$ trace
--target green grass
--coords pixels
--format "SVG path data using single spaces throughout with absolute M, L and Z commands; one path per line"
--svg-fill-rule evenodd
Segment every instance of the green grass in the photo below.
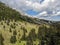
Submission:
M 25 22 L 24 22 L 16 21 L 18 22 L 12 21 L 11 20 L 8 26 L 7 23 L 4 22 L 6 21 L 0 21 L 0 33 L 2 33 L 3 36 L 5 40 L 4 41 L 4 45 L 9 45 L 7 44 L 12 45 L 23 45 L 27 42 L 25 41 L 21 41 L 21 43 L 19 43 L 19 41 L 18 37 L 21 38 L 23 34 L 23 29 L 22 31 L 21 27 L 25 27 L 27 30 L 26 36 L 28 36 L 30 31 L 31 31 L 32 28 L 36 29 L 35 33 L 36 32 L 37 34 L 38 31 L 37 30 L 39 26 L 31 23 Z M 17 35 L 16 36 L 17 40 L 16 44 L 11 44 L 10 42 L 10 38 L 13 34 L 13 31 L 16 30 L 17 31 Z M 13 26 L 14 23 L 17 24 L 15 29 L 14 29 L 9 26 L 12 24 Z M 9 29 L 11 28 L 12 32 L 9 32 Z M 3 27 L 5 25 L 5 30 Z M 2 26 L 1 24 L 2 22 L 3 24 Z M 20 37 L 19 35 L 20 33 Z M 25 23 L 26 23 L 26 24 L 25 25 Z

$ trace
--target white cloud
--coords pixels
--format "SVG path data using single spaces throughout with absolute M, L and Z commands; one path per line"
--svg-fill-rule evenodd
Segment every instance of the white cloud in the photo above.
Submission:
M 53 16 L 57 16 L 60 15 L 60 11 L 58 12 Z
M 43 12 L 42 12 L 38 15 L 36 16 L 47 16 L 47 12 L 45 11 Z

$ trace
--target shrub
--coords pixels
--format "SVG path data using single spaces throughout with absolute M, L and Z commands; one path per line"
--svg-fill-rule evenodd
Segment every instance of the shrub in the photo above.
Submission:
M 1 25 L 3 25 L 3 22 L 1 22 Z
M 16 36 L 11 36 L 10 41 L 12 43 L 16 43 L 17 39 L 16 40 Z
M 37 35 L 36 37 L 35 29 L 31 29 L 31 31 L 28 36 L 27 39 L 31 41 L 34 40 L 35 42 Z
M 5 30 L 5 25 L 3 27 Z
M 13 32 L 13 35 L 17 35 L 17 33 L 15 29 Z
M 9 32 L 12 32 L 12 29 L 10 27 Z
M 4 42 L 4 39 L 1 33 L 0 35 L 0 45 L 4 45 L 3 40 Z
M 14 29 L 16 28 L 16 26 L 11 24 L 10 27 Z

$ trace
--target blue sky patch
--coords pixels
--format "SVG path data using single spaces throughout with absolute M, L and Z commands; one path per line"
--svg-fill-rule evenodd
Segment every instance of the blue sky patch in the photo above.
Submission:
M 40 4 L 41 3 L 45 0 L 40 0 Z
M 38 12 L 31 10 L 27 10 L 26 13 L 30 15 L 36 15 L 40 12 Z

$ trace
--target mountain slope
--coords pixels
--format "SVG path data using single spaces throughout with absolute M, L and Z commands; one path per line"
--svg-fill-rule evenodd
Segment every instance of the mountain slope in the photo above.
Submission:
M 0 14 L 0 19 L 6 20 L 8 19 L 15 20 L 21 20 L 26 21 L 32 23 L 39 24 L 44 23 L 48 23 L 49 21 L 41 19 L 34 18 L 22 15 L 18 12 L 15 10 L 11 10 L 13 9 L 8 7 L 4 4 L 0 3 L 0 12 L 1 16 Z M 3 18 L 4 18 L 5 19 L 3 19 Z
M 60 45 L 60 39 L 59 41 L 60 37 L 60 30 L 59 26 L 60 28 L 60 23 L 56 23 L 58 22 L 54 23 L 51 21 L 49 21 L 41 19 L 34 18 L 22 15 L 18 12 L 15 10 L 11 8 L 10 8 L 4 4 L 2 3 L 0 3 L 0 45 L 39 45 L 37 44 L 42 45 Z

